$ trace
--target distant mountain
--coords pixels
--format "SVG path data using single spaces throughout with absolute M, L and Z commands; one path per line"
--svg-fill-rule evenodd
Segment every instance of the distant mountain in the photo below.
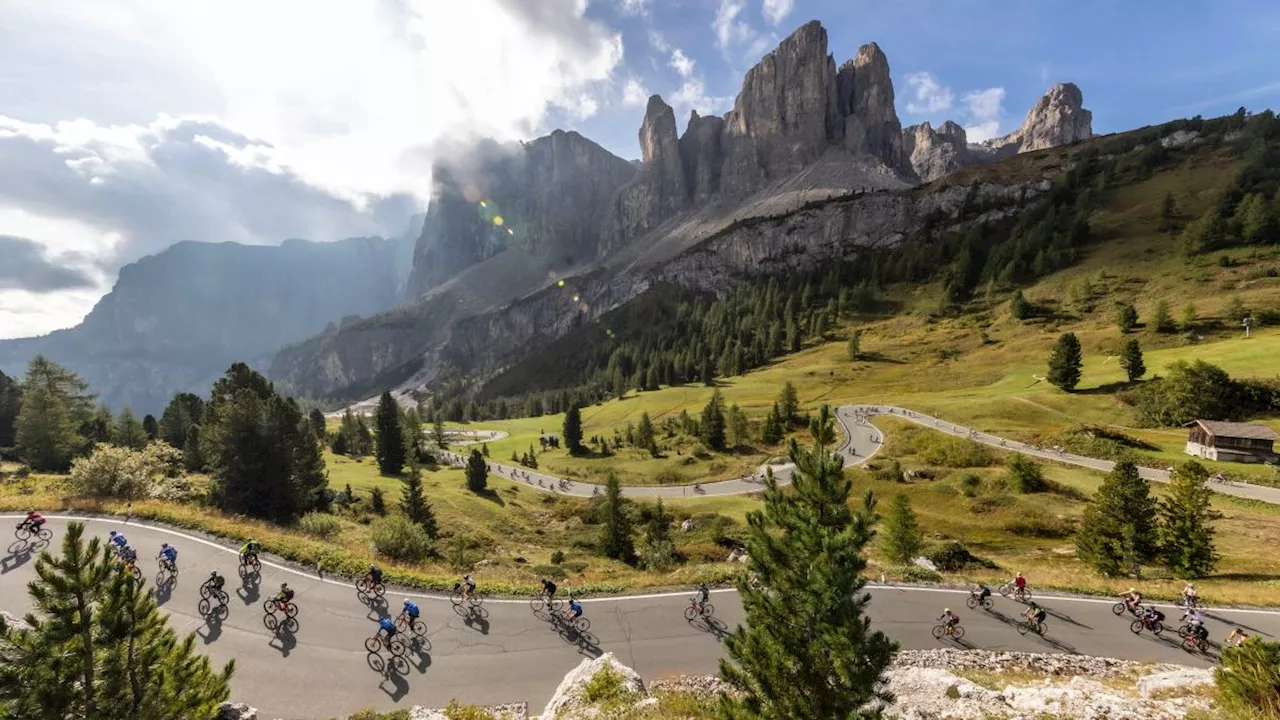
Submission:
M 397 305 L 403 296 L 422 219 L 418 217 L 408 233 L 396 239 L 354 238 L 328 243 L 288 240 L 276 247 L 183 242 L 123 268 L 114 287 L 78 326 L 39 337 L 0 341 L 0 371 L 20 376 L 31 357 L 40 353 L 79 372 L 106 403 L 117 410 L 127 405 L 142 413 L 158 413 L 173 394 L 180 391 L 207 392 L 210 383 L 236 360 L 262 366 L 279 347 Z

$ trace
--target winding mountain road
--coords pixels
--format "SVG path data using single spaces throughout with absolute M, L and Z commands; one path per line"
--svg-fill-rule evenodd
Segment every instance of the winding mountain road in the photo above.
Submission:
M 897 417 L 953 436 L 965 438 L 999 449 L 1106 472 L 1114 468 L 1114 462 L 1035 446 L 972 429 L 905 408 L 885 405 L 846 405 L 838 408 L 835 417 L 845 436 L 838 451 L 848 465 L 859 465 L 869 460 L 882 446 L 885 435 L 870 423 L 871 418 L 879 416 Z M 622 489 L 625 496 L 636 498 L 692 498 L 748 494 L 761 491 L 766 467 L 762 466 L 751 476 L 690 486 L 627 486 Z M 539 471 L 497 462 L 488 462 L 491 472 L 510 480 L 541 490 L 580 497 L 592 497 L 600 492 L 600 485 L 561 478 Z M 1271 503 L 1280 504 L 1280 488 L 1233 482 L 1227 483 L 1211 483 L 1210 488 L 1219 493 Z M 1169 483 L 1169 472 L 1143 467 L 1138 470 L 1145 479 Z M 789 483 L 793 467 L 790 463 L 771 466 L 780 484 Z M 462 454 L 444 451 L 445 458 L 455 466 L 464 466 L 467 458 Z
M 156 568 L 152 557 L 162 541 L 178 547 L 181 574 L 173 588 L 160 588 L 157 598 L 178 633 L 196 632 L 200 649 L 219 664 L 234 657 L 233 699 L 259 707 L 266 718 L 330 718 L 370 706 L 389 709 L 417 704 L 440 706 L 452 698 L 477 703 L 527 701 L 535 713 L 549 699 L 563 675 L 583 658 L 609 650 L 647 679 L 686 673 L 715 673 L 724 636 L 744 619 L 735 591 L 713 591 L 714 620 L 687 622 L 682 616 L 692 592 L 679 592 L 583 600 L 591 630 L 580 635 L 558 631 L 545 614 L 534 614 L 527 600 L 487 600 L 475 615 L 455 609 L 446 597 L 408 593 L 420 602 L 429 640 L 407 652 L 404 673 L 372 670 L 363 645 L 383 613 L 398 614 L 404 591 L 388 591 L 388 606 L 364 604 L 348 580 L 321 577 L 265 555 L 259 583 L 239 580 L 235 549 L 212 540 L 163 527 L 111 518 L 51 516 L 55 551 L 70 518 L 86 521 L 87 534 L 104 538 L 111 529 L 124 533 L 138 549 L 149 585 Z M 915 586 L 872 586 L 869 612 L 874 626 L 897 639 L 903 648 L 930 648 L 960 645 L 933 639 L 930 632 L 945 605 L 957 610 L 966 629 L 963 647 L 1086 654 L 1204 666 L 1213 660 L 1181 651 L 1176 634 L 1167 630 L 1162 637 L 1128 632 L 1129 618 L 1112 615 L 1110 598 L 1040 597 L 1049 612 L 1047 636 L 1022 635 L 1015 629 L 1023 606 L 996 595 L 992 611 L 966 610 L 964 590 Z M 0 608 L 19 615 L 31 609 L 25 585 L 34 578 L 35 559 L 44 547 L 13 541 L 0 561 Z M 1268 636 L 1280 635 L 1280 612 L 1263 610 L 1210 610 L 1210 639 L 1220 643 L 1235 625 Z M 262 604 L 285 581 L 296 590 L 299 629 L 294 633 L 277 633 L 264 627 Z M 225 621 L 206 619 L 197 610 L 199 585 L 213 568 L 226 575 L 230 604 Z M 1178 610 L 1165 606 L 1170 624 L 1177 626 Z M 15 525 L 20 516 L 2 515 Z

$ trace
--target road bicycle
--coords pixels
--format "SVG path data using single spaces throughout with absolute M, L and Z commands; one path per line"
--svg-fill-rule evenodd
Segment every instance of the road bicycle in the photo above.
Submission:
M 937 639 L 949 638 L 958 641 L 964 636 L 964 628 L 959 625 L 943 624 L 935 625 L 932 631 L 933 637 Z
M 482 594 L 476 589 L 470 589 L 464 599 L 461 584 L 457 583 L 454 587 L 450 596 L 450 600 L 455 607 L 459 607 L 465 604 L 473 608 L 477 608 L 482 605 L 484 598 Z
M 275 598 L 265 601 L 263 607 L 266 614 L 274 616 L 277 611 L 283 611 L 286 617 L 291 619 L 296 617 L 298 613 L 298 608 L 295 603 L 282 601 Z
M 135 580 L 140 582 L 142 578 L 142 572 L 137 566 L 135 562 L 129 561 L 123 561 L 123 565 L 126 573 L 132 575 Z
M 1143 629 L 1147 629 L 1157 636 L 1161 634 L 1164 628 L 1162 622 L 1157 619 L 1149 619 L 1145 616 L 1141 618 L 1133 621 L 1130 626 L 1130 630 L 1135 634 L 1140 634 Z
M 1132 615 L 1140 617 L 1139 610 L 1143 609 L 1142 603 L 1137 603 L 1131 606 L 1122 601 L 1114 604 L 1112 607 L 1112 613 L 1118 616 L 1123 615 L 1126 610 Z
M 374 582 L 370 576 L 366 574 L 357 582 L 356 587 L 357 591 L 362 595 L 369 596 L 375 596 L 380 598 L 385 595 L 385 584 L 378 582 Z
M 228 614 L 228 609 L 229 595 L 223 591 L 219 590 L 215 590 L 208 596 L 202 597 L 198 604 L 198 610 L 200 614 L 205 617 L 216 615 L 221 619 L 225 619 Z M 214 603 L 215 599 L 217 602 L 216 606 Z
M 553 596 L 548 597 L 545 591 L 537 593 L 529 602 L 533 611 L 537 612 L 546 609 L 553 611 L 557 611 L 561 609 L 563 605 L 563 601 Z
M 1029 632 L 1032 632 L 1043 637 L 1047 629 L 1045 622 L 1032 619 L 1028 619 L 1019 623 L 1017 627 L 1018 631 L 1021 635 L 1025 635 Z
M 28 523 L 23 523 L 18 525 L 15 531 L 15 538 L 20 541 L 25 542 L 30 540 L 34 537 L 46 541 L 50 541 L 53 535 L 51 529 L 42 526 L 33 529 Z
M 159 571 L 157 577 L 157 585 L 163 585 L 171 581 L 175 580 L 178 574 L 178 569 L 175 562 L 170 561 L 162 556 L 157 556 Z
M 1207 638 L 1205 633 L 1192 632 L 1188 632 L 1182 635 L 1182 648 L 1188 652 L 1193 652 L 1197 651 L 1203 654 L 1208 652 L 1209 646 Z
M 700 617 L 703 619 L 708 619 L 712 617 L 714 613 L 714 607 L 710 602 L 700 604 L 696 598 L 690 598 L 690 606 L 685 609 L 684 614 L 685 619 L 691 622 Z
M 404 655 L 406 651 L 406 647 L 400 638 L 393 636 L 389 639 L 383 640 L 383 631 L 379 632 L 367 639 L 364 644 L 366 649 L 369 653 L 376 654 L 384 647 L 394 656 L 398 657 Z
M 251 554 L 240 557 L 240 568 L 242 575 L 246 570 L 250 570 L 253 573 L 260 573 L 261 569 L 261 564 L 259 559 L 256 554 Z
M 980 606 L 985 610 L 990 610 L 993 606 L 992 598 L 989 596 L 980 599 L 980 596 L 971 594 L 966 601 L 967 608 L 976 609 Z
M 419 637 L 425 637 L 427 630 L 426 623 L 419 618 L 410 619 L 407 613 L 402 611 L 395 621 L 395 625 L 398 632 L 403 633 L 410 631 L 415 635 Z
M 1017 601 L 1025 603 L 1031 599 L 1031 593 L 1025 588 L 1017 588 L 1015 584 L 1010 581 L 999 586 L 998 591 L 1002 596 L 1013 599 Z

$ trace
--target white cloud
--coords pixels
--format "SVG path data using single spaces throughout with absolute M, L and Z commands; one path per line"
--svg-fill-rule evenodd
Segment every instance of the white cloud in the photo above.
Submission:
M 689 112 L 696 110 L 700 115 L 717 114 L 732 107 L 733 98 L 707 95 L 704 81 L 700 78 L 693 77 L 686 80 L 676 92 L 672 94 L 670 101 L 678 120 L 688 116 Z
M 941 84 L 930 72 L 917 72 L 906 76 L 909 92 L 907 107 L 909 113 L 918 115 L 935 114 L 950 109 L 953 101 L 953 94 L 950 88 Z
M 677 71 L 682 78 L 688 78 L 693 74 L 695 61 L 686 56 L 681 49 L 677 48 L 672 53 L 669 65 Z
M 623 93 L 622 102 L 625 107 L 642 107 L 646 105 L 648 98 L 650 94 L 646 87 L 637 79 L 633 77 L 628 79 L 624 86 Z
M 978 143 L 999 136 L 1000 117 L 1004 114 L 1003 101 L 1007 92 L 1001 86 L 967 93 L 961 98 L 969 118 L 965 127 L 967 138 L 970 142 Z
M 790 13 L 793 7 L 793 0 L 763 0 L 762 12 L 764 16 L 771 24 L 776 25 L 780 24 Z
M 720 0 L 716 15 L 711 25 L 716 37 L 716 46 L 725 51 L 732 45 L 744 44 L 755 37 L 756 33 L 745 21 L 738 19 L 745 7 L 745 0 Z
M 619 9 L 623 14 L 633 16 L 646 15 L 648 11 L 649 0 L 619 0 Z
M 660 53 L 665 53 L 670 50 L 670 46 L 663 35 L 659 31 L 650 29 L 648 33 L 649 42 L 653 49 Z

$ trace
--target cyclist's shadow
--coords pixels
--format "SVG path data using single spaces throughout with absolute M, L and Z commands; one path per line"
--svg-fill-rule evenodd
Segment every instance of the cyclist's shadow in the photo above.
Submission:
M 431 651 L 431 644 L 429 638 L 420 638 L 416 637 L 408 643 L 409 652 L 405 656 L 413 669 L 417 670 L 419 674 L 424 674 L 432 664 Z M 417 660 L 410 660 L 411 657 Z
M 490 628 L 490 623 L 488 619 L 488 613 L 486 609 L 482 607 L 475 607 L 468 609 L 459 606 L 455 606 L 455 612 L 463 616 L 463 624 L 478 631 L 483 635 L 488 635 Z
M 400 673 L 395 670 L 395 666 L 393 662 L 388 662 L 383 673 L 383 681 L 379 684 L 379 688 L 391 698 L 393 702 L 398 702 L 407 694 L 409 687 L 406 679 Z M 387 688 L 389 682 L 391 687 Z
M 254 574 L 242 575 L 242 586 L 236 590 L 236 594 L 242 601 L 246 605 L 255 605 L 260 598 L 260 585 L 261 581 L 260 577 Z
M 297 646 L 297 640 L 295 634 L 286 627 L 286 623 L 280 623 L 275 630 L 274 636 L 268 643 L 270 646 L 279 650 L 283 658 L 289 658 L 291 651 Z
M 728 636 L 729 632 L 727 626 L 721 621 L 713 616 L 704 620 L 700 629 L 715 638 L 717 642 L 723 642 L 724 638 Z
M 31 559 L 35 549 L 35 545 L 24 541 L 16 541 L 8 547 L 8 555 L 4 558 L 0 560 L 0 574 L 5 574 L 20 567 Z
M 369 611 L 366 616 L 372 620 L 380 620 L 391 616 L 388 611 L 389 606 L 385 598 L 379 598 L 375 597 L 368 600 L 365 604 L 369 607 Z
M 155 597 L 157 605 L 162 605 L 171 599 L 173 590 L 177 583 L 176 578 L 171 579 L 166 579 L 165 581 L 156 583 Z
M 222 621 L 218 612 L 211 612 L 204 618 L 207 631 L 203 632 L 199 628 L 195 631 L 202 639 L 206 645 L 211 644 L 219 638 L 222 632 Z

